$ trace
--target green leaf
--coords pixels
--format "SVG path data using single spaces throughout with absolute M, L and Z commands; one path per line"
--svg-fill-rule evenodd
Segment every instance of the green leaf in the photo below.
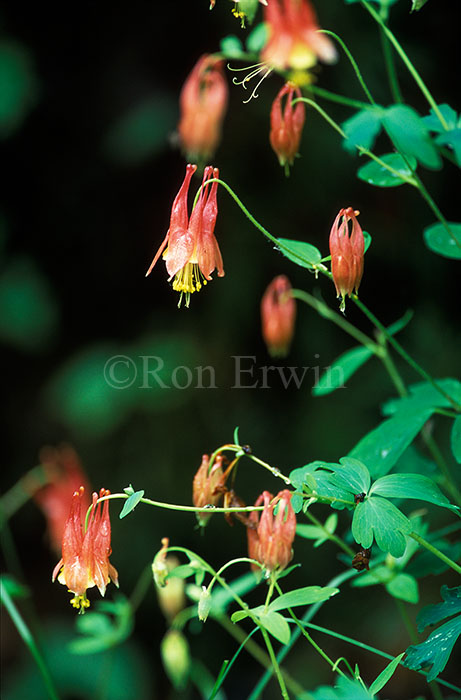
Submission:
M 341 124 L 342 128 L 346 135 L 346 139 L 343 142 L 344 148 L 350 152 L 355 152 L 357 147 L 362 147 L 368 149 L 372 149 L 376 138 L 381 128 L 381 117 L 384 111 L 378 107 L 371 109 L 365 109 L 358 112 L 346 121 Z
M 389 566 L 383 565 L 379 566 L 373 567 L 371 571 L 362 573 L 351 581 L 351 586 L 356 587 L 366 587 L 374 585 L 385 584 L 389 583 L 397 575 Z
M 360 461 L 351 457 L 342 457 L 340 461 L 341 466 L 334 466 L 333 474 L 330 478 L 330 482 L 348 491 L 352 494 L 367 493 L 369 489 L 371 480 L 369 471 L 365 465 Z
M 458 166 L 461 167 L 461 128 L 456 128 L 438 135 L 435 140 L 437 144 L 444 146 L 448 146 L 453 152 L 455 160 Z
M 313 700 L 375 700 L 375 696 L 369 691 L 357 680 L 343 676 L 339 678 L 335 687 L 322 686 L 317 688 L 312 694 Z M 347 2 L 352 0 L 346 0 Z
M 411 12 L 416 11 L 418 11 L 426 4 L 427 0 L 411 0 L 412 3 Z
M 259 6 L 258 4 L 258 0 L 239 0 L 238 12 L 239 10 L 245 14 L 245 19 L 250 25 L 253 21 Z
M 238 37 L 234 35 L 230 35 L 223 38 L 220 43 L 220 51 L 224 54 L 226 58 L 239 58 L 245 53 L 242 43 Z
M 451 449 L 456 461 L 461 465 L 461 415 L 455 419 L 452 427 L 451 436 Z
M 424 549 L 418 553 L 414 560 L 410 562 L 406 571 L 417 578 L 422 578 L 431 574 L 437 575 L 447 570 L 450 567 L 429 551 Z M 431 540 L 431 544 L 452 560 L 457 561 L 461 560 L 461 542 L 451 543 L 446 540 Z
M 370 686 L 369 691 L 371 695 L 378 693 L 387 683 L 393 675 L 399 664 L 405 652 L 403 652 L 392 660 L 377 677 Z
M 438 222 L 423 230 L 424 241 L 427 247 L 432 251 L 444 257 L 455 259 L 461 259 L 461 224 L 457 223 L 447 222 L 452 234 L 451 236 L 442 223 Z
M 354 457 L 367 465 L 372 476 L 376 478 L 388 473 L 402 454 L 419 432 L 432 413 L 432 409 L 427 408 L 405 412 L 400 412 L 396 415 L 384 421 L 360 440 L 350 452 L 349 456 Z
M 391 153 L 380 156 L 381 160 L 394 170 L 398 172 L 401 176 L 390 172 L 387 168 L 373 160 L 360 168 L 357 172 L 358 178 L 372 185 L 379 187 L 395 187 L 406 183 L 405 178 L 411 177 L 417 164 L 416 160 L 411 157 L 406 158 L 411 165 L 411 169 L 399 153 Z
M 454 129 L 458 126 L 458 117 L 456 111 L 446 103 L 444 104 L 438 105 L 438 108 L 448 126 L 449 130 Z M 422 118 L 423 121 L 429 130 L 440 133 L 445 132 L 445 129 L 438 117 L 432 108 L 429 115 Z
M 33 59 L 27 48 L 19 43 L 3 39 L 0 43 L 0 82 L 1 88 L 0 111 L 0 138 L 6 138 L 22 125 L 28 114 L 35 104 L 37 100 L 39 89 Z
M 288 239 L 280 238 L 278 240 L 282 254 L 295 263 L 302 267 L 311 268 L 320 262 L 322 257 L 320 251 L 314 246 L 306 242 Z
M 402 414 L 403 415 L 420 410 L 428 409 L 432 410 L 437 407 L 451 407 L 450 403 L 430 382 L 421 382 L 408 387 L 409 393 L 408 397 L 392 399 L 388 401 L 381 407 L 384 415 Z M 461 383 L 457 379 L 449 378 L 436 380 L 437 385 L 457 402 L 461 403 Z
M 0 277 L 0 339 L 16 348 L 29 352 L 37 352 L 47 347 L 54 338 L 58 322 L 59 313 L 53 292 L 49 287 L 47 280 L 33 262 L 27 259 L 12 260 L 4 269 Z
M 143 497 L 145 492 L 144 490 L 140 490 L 135 492 L 131 495 L 129 497 L 125 502 L 119 516 L 120 519 L 126 517 L 129 513 L 133 511 Z
M 364 253 L 366 253 L 370 246 L 372 241 L 372 238 L 368 231 L 363 231 L 364 241 Z
M 120 595 L 116 601 L 102 601 L 98 603 L 96 612 L 89 612 L 84 615 L 77 617 L 76 622 L 77 628 L 82 636 L 73 639 L 68 646 L 69 650 L 74 654 L 82 655 L 99 653 L 120 644 L 130 636 L 134 624 L 131 603 Z
M 30 596 L 30 590 L 25 586 L 17 581 L 16 581 L 14 577 L 8 574 L 4 574 L 0 576 L 0 588 L 5 590 L 11 598 L 25 598 Z
M 271 611 L 259 615 L 258 619 L 261 625 L 275 638 L 283 644 L 287 644 L 290 640 L 291 635 L 290 628 L 285 618 L 277 612 Z
M 113 160 L 123 165 L 132 165 L 137 164 L 157 154 L 168 147 L 169 134 L 173 131 L 177 121 L 177 106 L 168 92 L 158 92 L 144 99 L 130 108 L 111 125 L 104 138 L 102 145 L 104 152 Z
M 397 150 L 406 156 L 413 156 L 426 167 L 432 169 L 437 169 L 441 167 L 441 159 L 435 147 L 430 139 L 429 133 L 426 125 L 422 119 L 413 108 L 406 105 L 401 105 L 397 104 L 387 108 L 382 121 L 384 127 Z
M 339 388 L 346 388 L 345 383 L 373 354 L 371 350 L 363 346 L 359 346 L 347 351 L 341 355 L 328 367 L 317 383 L 313 386 L 312 393 L 315 396 L 321 396 L 326 395 Z
M 419 599 L 418 583 L 414 577 L 406 573 L 399 573 L 386 584 L 386 589 L 390 595 L 394 597 L 410 603 L 417 603 Z
M 450 616 L 457 614 L 461 614 L 461 586 L 450 588 L 444 584 L 441 588 L 442 603 L 428 605 L 421 610 L 417 617 L 418 632 L 422 632 L 427 626 L 431 626 Z
M 246 47 L 247 51 L 254 53 L 259 53 L 263 48 L 267 42 L 269 34 L 268 25 L 264 22 L 262 22 L 255 27 L 250 33 L 246 42 Z
M 319 461 L 317 460 L 303 467 L 293 470 L 290 474 L 290 479 L 293 485 L 297 489 L 302 489 L 305 487 L 308 492 L 313 492 L 316 496 L 334 498 L 349 501 L 353 504 L 351 499 L 350 492 L 331 483 L 330 480 L 330 470 L 339 465 Z M 345 504 L 332 502 L 331 507 L 341 510 L 345 507 Z
M 281 595 L 270 603 L 269 607 L 269 611 L 275 611 L 303 605 L 308 605 L 327 600 L 332 596 L 339 592 L 339 589 L 331 587 L 307 586 L 307 587 L 296 589 Z
M 413 316 L 413 311 L 407 310 L 403 316 L 392 324 L 386 328 L 387 332 L 391 335 L 395 335 L 406 327 L 411 320 Z
M 428 666 L 432 666 L 427 676 L 427 681 L 429 682 L 435 679 L 446 666 L 454 645 L 461 634 L 461 616 L 457 616 L 439 627 L 422 643 L 408 647 L 403 665 L 413 670 L 419 670 Z
M 324 537 L 324 531 L 319 527 L 311 525 L 303 524 L 298 524 L 296 527 L 296 534 L 301 537 L 307 539 L 316 539 Z
M 395 557 L 401 557 L 405 550 L 406 542 L 405 535 L 411 531 L 411 524 L 407 517 L 388 500 L 380 497 L 370 497 L 358 504 L 355 509 L 352 524 L 352 534 L 356 542 L 365 548 L 371 547 L 374 538 L 381 551 L 389 552 Z
M 370 494 L 377 494 L 381 496 L 393 498 L 405 498 L 426 501 L 439 506 L 453 508 L 448 500 L 442 493 L 438 487 L 432 479 L 426 476 L 419 474 L 404 474 L 400 473 L 383 476 L 374 482 L 370 490 Z

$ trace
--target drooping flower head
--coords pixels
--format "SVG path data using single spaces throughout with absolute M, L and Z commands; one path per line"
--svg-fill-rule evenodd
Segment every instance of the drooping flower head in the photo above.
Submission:
M 305 119 L 305 106 L 302 102 L 298 102 L 293 108 L 292 103 L 294 96 L 301 97 L 301 92 L 299 87 L 288 81 L 280 90 L 271 107 L 270 120 L 270 143 L 279 160 L 281 166 L 285 168 L 286 174 L 289 174 L 289 168 L 293 163 L 298 151 Z M 285 96 L 285 106 L 282 111 L 282 100 Z
M 292 493 L 286 489 L 277 494 L 275 498 L 268 491 L 264 491 L 255 502 L 255 506 L 265 505 L 258 522 L 258 511 L 253 511 L 250 517 L 253 527 L 247 527 L 249 557 L 257 560 L 264 566 L 266 570 L 271 572 L 276 570 L 280 571 L 286 567 L 293 557 L 292 545 L 296 529 L 296 517 L 291 502 Z M 277 505 L 277 513 L 274 517 L 274 510 Z
M 293 337 L 296 317 L 296 302 L 290 294 L 292 288 L 287 276 L 279 275 L 268 286 L 262 298 L 261 305 L 262 334 L 270 355 L 276 357 L 282 357 L 287 355 Z
M 86 595 L 86 589 L 96 586 L 104 597 L 107 584 L 112 580 L 118 588 L 118 573 L 108 560 L 111 553 L 111 531 L 108 500 L 98 503 L 98 493 L 92 493 L 92 508 L 86 532 L 83 532 L 82 511 L 82 502 L 85 488 L 81 487 L 73 494 L 71 507 L 65 527 L 62 543 L 62 557 L 54 569 L 52 576 L 53 583 L 56 578 L 74 594 L 71 604 L 81 612 L 91 605 Z M 110 495 L 110 491 L 102 488 L 99 494 L 99 498 Z
M 61 550 L 63 535 L 72 501 L 73 494 L 82 484 L 88 491 L 88 481 L 76 451 L 70 445 L 62 445 L 58 447 L 44 447 L 40 450 L 39 459 L 47 480 L 47 484 L 34 492 L 33 498 L 43 512 L 47 520 L 48 532 L 53 548 L 58 554 Z M 83 499 L 83 507 L 86 511 L 91 503 L 85 492 Z
M 329 243 L 331 258 L 331 270 L 336 289 L 337 296 L 341 298 L 340 310 L 344 312 L 346 295 L 350 297 L 353 291 L 357 292 L 362 278 L 364 265 L 364 238 L 362 230 L 357 220 L 358 211 L 354 211 L 352 207 L 340 210 L 333 224 L 330 234 Z M 351 230 L 348 226 L 351 222 Z
M 223 471 L 223 455 L 216 456 L 210 471 L 210 456 L 204 453 L 201 464 L 193 479 L 193 505 L 198 508 L 203 508 L 207 506 L 216 506 L 221 498 L 223 494 L 222 488 L 225 482 L 225 475 Z M 198 521 L 201 526 L 205 526 L 211 515 L 203 512 L 197 514 Z
M 210 159 L 214 154 L 220 140 L 222 123 L 227 106 L 228 98 L 228 87 L 223 71 L 223 62 L 212 55 L 205 54 L 198 61 L 189 75 L 185 82 L 180 95 L 180 106 L 181 114 L 178 129 L 182 147 L 189 161 L 203 163 Z
M 219 170 L 208 165 L 204 171 L 202 186 L 197 202 L 190 216 L 188 214 L 188 193 L 191 177 L 197 169 L 197 165 L 187 164 L 185 179 L 172 205 L 169 229 L 146 274 L 148 276 L 163 252 L 170 281 L 174 278 L 173 289 L 181 293 L 179 307 L 184 293 L 187 307 L 189 306 L 190 296 L 193 292 L 198 291 L 211 280 L 211 274 L 217 267 L 219 277 L 224 276 L 222 256 L 214 234 L 214 230 L 218 211 L 217 206 L 217 182 L 204 184 L 209 178 L 219 178 Z
M 317 58 L 326 63 L 333 63 L 336 59 L 336 51 L 330 39 L 325 35 L 318 32 L 319 28 L 316 16 L 310 0 L 270 0 L 264 11 L 264 18 L 269 27 L 269 39 L 261 54 L 261 60 L 278 70 L 292 69 L 296 71 L 305 71 L 313 67 L 317 63 Z

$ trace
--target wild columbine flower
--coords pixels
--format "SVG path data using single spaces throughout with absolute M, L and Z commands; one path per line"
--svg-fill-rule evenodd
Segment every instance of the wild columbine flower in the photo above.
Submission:
M 228 86 L 223 72 L 222 61 L 212 55 L 205 54 L 200 58 L 187 78 L 180 95 L 180 106 L 181 114 L 178 129 L 182 147 L 189 161 L 204 163 L 213 156 L 220 140 L 222 123 L 227 106 L 228 98 Z
M 184 293 L 187 308 L 190 302 L 190 296 L 193 292 L 198 291 L 211 280 L 211 273 L 217 268 L 219 277 L 224 276 L 222 256 L 214 234 L 214 230 L 217 216 L 217 182 L 203 185 L 209 178 L 219 178 L 219 170 L 208 165 L 204 171 L 202 186 L 197 202 L 189 218 L 187 200 L 191 177 L 197 169 L 196 165 L 188 164 L 184 181 L 172 205 L 169 229 L 146 274 L 148 276 L 162 253 L 165 260 L 170 282 L 174 277 L 173 289 L 181 294 L 178 306 L 180 306 Z
M 333 63 L 336 59 L 336 50 L 330 39 L 325 35 L 318 32 L 319 28 L 316 16 L 310 0 L 270 0 L 264 11 L 264 18 L 269 27 L 269 39 L 261 54 L 261 58 L 264 62 L 278 70 L 292 69 L 296 71 L 305 71 L 313 67 L 317 62 L 317 58 L 326 63 Z
M 329 242 L 331 257 L 331 270 L 337 293 L 337 297 L 341 297 L 340 311 L 344 312 L 346 295 L 350 297 L 353 291 L 357 293 L 362 278 L 364 265 L 364 238 L 362 230 L 357 220 L 358 212 L 349 207 L 340 210 L 334 222 L 330 233 Z M 349 231 L 349 222 L 351 222 L 351 231 Z
M 193 479 L 193 505 L 198 508 L 203 508 L 207 506 L 216 506 L 219 502 L 223 494 L 223 489 L 226 477 L 222 469 L 224 457 L 221 455 L 216 456 L 210 471 L 210 459 L 209 455 L 204 454 L 199 468 Z M 196 514 L 200 525 L 205 526 L 212 514 L 201 512 Z
M 264 566 L 267 571 L 280 571 L 286 567 L 293 557 L 292 544 L 295 536 L 296 524 L 296 517 L 291 502 L 292 493 L 285 489 L 274 498 L 268 491 L 264 491 L 255 502 L 255 507 L 264 503 L 264 508 L 258 521 L 259 511 L 253 511 L 249 517 L 253 525 L 247 528 L 249 557 L 258 561 Z M 274 517 L 274 509 L 277 504 L 277 513 Z
M 270 116 L 270 143 L 279 160 L 281 166 L 285 168 L 285 173 L 289 175 L 289 168 L 293 163 L 298 151 L 305 119 L 305 107 L 302 102 L 298 102 L 293 108 L 292 103 L 294 96 L 301 97 L 301 92 L 299 87 L 288 81 L 281 89 L 272 104 Z M 282 109 L 282 98 L 286 98 L 284 111 Z
M 33 498 L 43 512 L 47 520 L 48 531 L 52 546 L 58 554 L 61 550 L 63 535 L 72 501 L 73 493 L 82 485 L 88 490 L 88 481 L 76 451 L 70 445 L 62 445 L 58 447 L 44 447 L 40 450 L 39 459 L 48 483 L 34 492 Z M 83 497 L 83 506 L 85 510 L 89 507 L 90 501 L 86 494 Z
M 262 298 L 261 305 L 262 334 L 270 355 L 276 357 L 287 356 L 293 336 L 296 316 L 296 304 L 290 293 L 292 288 L 287 276 L 279 275 L 268 286 Z
M 111 580 L 118 588 L 118 574 L 115 568 L 109 563 L 111 532 L 109 513 L 109 502 L 97 503 L 98 493 L 92 493 L 92 508 L 86 532 L 83 532 L 82 515 L 82 502 L 85 488 L 81 487 L 73 494 L 71 507 L 65 527 L 62 543 L 62 557 L 54 569 L 52 576 L 53 583 L 56 578 L 74 594 L 70 603 L 82 613 L 90 604 L 86 594 L 86 589 L 96 586 L 104 597 L 107 585 Z M 110 491 L 102 488 L 99 494 L 99 498 L 110 495 Z

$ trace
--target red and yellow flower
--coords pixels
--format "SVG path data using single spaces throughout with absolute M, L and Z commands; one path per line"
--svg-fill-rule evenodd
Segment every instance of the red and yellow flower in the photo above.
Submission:
M 205 184 L 208 179 L 219 177 L 219 170 L 210 166 L 205 167 L 200 193 L 196 204 L 190 216 L 188 214 L 188 192 L 192 175 L 198 169 L 196 165 L 188 164 L 184 181 L 173 203 L 170 220 L 170 227 L 146 274 L 148 276 L 162 253 L 169 276 L 169 281 L 173 280 L 173 289 L 181 293 L 179 306 L 184 293 L 188 308 L 191 294 L 199 290 L 211 280 L 211 273 L 217 268 L 219 277 L 224 276 L 223 262 L 219 247 L 214 234 L 214 230 L 218 211 L 217 204 L 217 181 Z
M 269 28 L 269 39 L 261 54 L 261 59 L 267 64 L 278 70 L 292 69 L 296 71 L 305 71 L 313 67 L 317 62 L 317 58 L 326 63 L 333 63 L 336 59 L 336 50 L 330 39 L 319 31 L 316 15 L 310 0 L 271 0 L 264 9 L 264 18 Z
M 118 573 L 109 560 L 111 552 L 111 531 L 108 500 L 98 503 L 98 493 L 92 493 L 92 506 L 87 529 L 83 532 L 82 511 L 82 503 L 84 495 L 84 487 L 73 493 L 71 507 L 65 527 L 62 543 L 62 557 L 54 569 L 52 576 L 52 582 L 56 579 L 68 588 L 69 592 L 75 593 L 70 603 L 82 613 L 90 604 L 85 592 L 90 588 L 96 586 L 104 597 L 107 585 L 111 580 L 118 588 Z M 110 491 L 102 488 L 99 494 L 99 499 L 110 495 Z

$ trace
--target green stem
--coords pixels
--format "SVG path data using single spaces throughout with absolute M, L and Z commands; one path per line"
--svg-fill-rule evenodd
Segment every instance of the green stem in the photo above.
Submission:
M 408 613 L 402 600 L 394 598 L 395 603 L 407 631 L 410 640 L 412 644 L 417 644 L 419 641 L 416 631 L 409 617 Z
M 455 243 L 457 247 L 461 249 L 461 242 L 455 235 L 452 231 L 447 221 L 440 210 L 436 203 L 431 196 L 427 190 L 425 186 L 417 174 L 413 172 L 413 177 L 415 181 L 416 185 L 420 192 L 420 193 L 443 226 L 451 238 Z
M 338 326 L 361 344 L 366 347 L 377 356 L 381 356 L 383 353 L 381 349 L 373 340 L 357 329 L 341 315 L 331 310 L 326 304 L 309 293 L 302 290 L 292 289 L 290 293 L 292 297 L 305 303 L 318 312 L 320 316 L 332 322 Z
M 224 571 L 229 567 L 237 563 L 248 563 L 259 566 L 262 570 L 265 567 L 257 561 L 253 559 L 246 557 L 240 557 L 227 562 L 216 572 L 207 588 L 210 595 L 214 584 L 219 578 Z
M 267 648 L 272 665 L 281 690 L 282 698 L 285 700 L 290 700 L 283 676 L 279 665 L 271 642 L 268 634 L 264 627 L 260 626 L 260 629 Z
M 458 488 L 447 464 L 435 440 L 427 429 L 430 426 L 425 426 L 421 433 L 422 437 L 445 481 L 445 485 L 458 505 L 461 505 L 461 492 Z
M 458 573 L 461 574 L 461 567 L 455 562 L 434 546 L 429 542 L 422 537 L 417 533 L 413 531 L 408 535 L 411 537 L 422 546 L 426 548 L 430 552 L 443 561 L 451 568 Z
M 355 556 L 355 552 L 339 537 L 335 534 L 328 531 L 325 527 L 308 509 L 305 513 L 306 517 L 317 527 L 323 531 L 328 539 L 338 545 L 346 554 L 352 558 Z
M 385 347 L 385 353 L 380 357 L 398 393 L 402 397 L 408 396 L 408 392 L 404 383 L 401 377 L 391 356 Z
M 143 600 L 152 583 L 152 572 L 151 565 L 148 565 L 142 572 L 133 590 L 129 600 L 133 615 Z
M 399 85 L 393 56 L 390 45 L 382 27 L 380 27 L 380 35 L 385 64 L 392 96 L 395 102 L 402 104 L 403 100 Z
M 317 95 L 321 98 L 340 104 L 344 104 L 344 105 L 359 109 L 367 109 L 372 110 L 374 109 L 374 105 L 349 98 L 345 96 L 334 93 L 318 86 L 311 85 L 306 89 L 310 92 L 315 95 Z
M 286 609 L 302 634 L 317 652 L 330 666 L 330 667 L 340 675 L 345 677 L 346 675 L 332 659 L 328 655 L 315 641 L 309 634 L 304 627 L 291 608 Z M 279 595 L 283 595 L 283 592 L 278 584 L 276 584 L 276 588 L 279 594 Z
M 319 30 L 319 33 L 322 33 L 331 36 L 339 43 L 346 54 L 353 68 L 357 78 L 367 98 L 371 104 L 375 104 L 374 100 L 363 78 L 357 63 L 346 45 L 342 39 L 338 35 L 331 31 L 327 30 Z
M 389 660 L 393 660 L 394 656 L 369 645 L 334 631 L 306 621 L 301 621 L 301 624 L 312 629 L 333 637 L 357 647 L 375 654 Z M 461 688 L 441 679 L 437 679 L 438 683 L 454 691 L 461 692 Z M 416 672 L 427 677 L 428 673 L 429 672 L 420 670 Z
M 442 125 L 445 131 L 449 128 L 434 99 L 422 79 L 393 33 L 389 29 L 383 20 L 373 7 L 365 0 L 361 0 L 362 5 L 380 26 L 383 32 L 389 41 L 394 47 L 412 76 Z
M 234 624 L 224 615 L 214 615 L 212 619 L 216 619 L 231 636 L 244 647 L 246 651 L 272 675 L 274 673 L 270 657 L 264 652 L 256 642 L 252 639 L 238 626 Z M 281 668 L 281 672 L 287 687 L 290 690 L 298 697 L 302 695 L 304 691 L 303 687 L 284 669 Z
M 412 358 L 387 330 L 383 325 L 365 305 L 361 302 L 356 294 L 352 294 L 352 299 L 354 302 L 374 325 L 383 333 L 387 340 L 401 356 L 414 370 L 434 387 L 453 407 L 457 412 L 461 412 L 461 407 L 450 395 L 446 393 L 444 389 L 438 385 L 436 381 Z
M 289 477 L 285 476 L 277 467 L 273 467 L 267 463 L 257 457 L 253 455 L 249 454 L 248 457 L 253 461 L 266 469 L 272 473 L 272 475 L 283 480 L 287 485 L 291 485 L 291 481 Z
M 7 610 L 19 634 L 32 655 L 35 661 L 47 691 L 50 700 L 59 700 L 59 697 L 44 659 L 39 650 L 35 641 L 12 599 L 3 583 L 1 583 L 1 599 Z

